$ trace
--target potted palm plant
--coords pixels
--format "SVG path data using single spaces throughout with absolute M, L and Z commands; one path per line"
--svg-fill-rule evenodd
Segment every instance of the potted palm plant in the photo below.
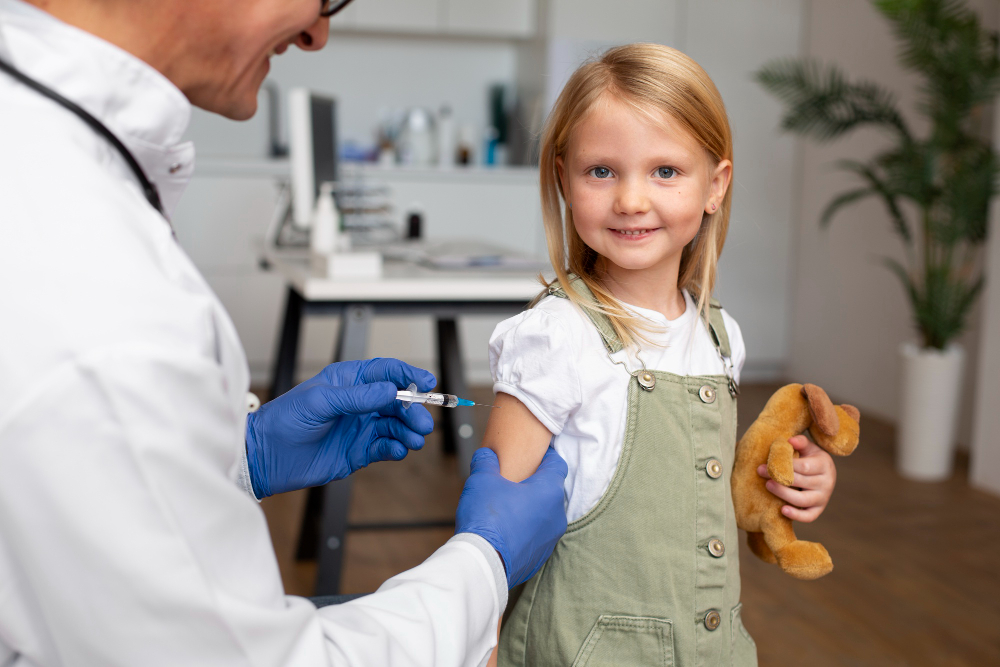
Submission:
M 997 54 L 997 35 L 982 28 L 977 16 L 957 0 L 872 0 L 875 8 L 891 22 L 900 44 L 900 62 L 923 77 L 922 99 L 917 111 L 929 120 L 929 132 L 918 137 L 901 115 L 893 95 L 877 83 L 851 79 L 837 67 L 808 60 L 781 60 L 770 63 L 756 73 L 756 80 L 785 104 L 782 129 L 820 141 L 829 141 L 864 126 L 882 128 L 893 140 L 891 146 L 865 161 L 842 161 L 837 166 L 857 176 L 858 186 L 835 197 L 822 212 L 820 222 L 826 226 L 842 208 L 867 197 L 880 198 L 905 251 L 904 261 L 886 257 L 885 266 L 899 278 L 909 301 L 920 343 L 902 345 L 902 396 L 896 467 L 907 477 L 927 480 L 942 479 L 951 474 L 964 353 L 954 340 L 964 331 L 969 313 L 983 284 L 979 256 L 986 234 L 988 205 L 996 190 L 999 159 L 984 134 L 983 114 L 1000 87 L 1000 59 Z

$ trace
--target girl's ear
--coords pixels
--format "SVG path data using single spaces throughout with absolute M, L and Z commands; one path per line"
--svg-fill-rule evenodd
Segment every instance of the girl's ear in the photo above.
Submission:
M 722 203 L 731 181 L 733 167 L 731 160 L 722 160 L 715 168 L 712 173 L 710 187 L 710 195 L 709 200 L 706 204 L 706 213 L 712 214 Z

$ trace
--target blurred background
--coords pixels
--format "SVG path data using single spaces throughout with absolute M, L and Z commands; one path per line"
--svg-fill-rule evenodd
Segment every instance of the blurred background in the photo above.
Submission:
M 818 145 L 779 131 L 783 106 L 754 80 L 754 72 L 777 58 L 813 57 L 890 89 L 915 132 L 925 131 L 928 122 L 916 112 L 921 80 L 899 63 L 892 25 L 866 0 L 508 0 L 357 0 L 332 22 L 330 44 L 318 54 L 293 50 L 275 59 L 255 118 L 238 124 L 196 110 L 188 134 L 198 148 L 197 173 L 174 218 L 177 235 L 231 313 L 247 351 L 255 386 L 263 396 L 270 385 L 287 282 L 260 262 L 265 234 L 289 177 L 287 92 L 300 86 L 335 99 L 339 177 L 375 184 L 384 195 L 381 224 L 402 231 L 416 214 L 426 240 L 473 239 L 499 244 L 526 257 L 546 257 L 532 150 L 542 122 L 566 79 L 583 60 L 617 44 L 647 40 L 678 48 L 696 59 L 715 81 L 727 105 L 735 137 L 734 207 L 716 295 L 741 325 L 748 352 L 740 417 L 742 431 L 756 415 L 769 394 L 785 381 L 812 382 L 862 410 L 862 444 L 856 454 L 840 463 L 840 481 L 828 514 L 801 533 L 827 543 L 838 569 L 819 582 L 796 582 L 755 561 L 744 561 L 745 623 L 757 639 L 762 664 L 1000 664 L 1000 287 L 989 270 L 1000 266 L 1000 233 L 990 236 L 975 264 L 988 278 L 957 342 L 965 352 L 947 471 L 936 481 L 915 481 L 900 474 L 894 461 L 903 390 L 900 344 L 919 341 L 905 292 L 879 258 L 903 258 L 903 249 L 879 200 L 860 201 L 822 229 L 818 219 L 827 202 L 856 182 L 832 166 L 838 159 L 864 160 L 890 143 L 886 133 L 862 129 L 836 142 Z M 397 466 L 386 464 L 361 472 L 353 490 L 350 521 L 450 518 L 462 483 L 456 461 L 433 438 L 426 451 Z M 360 530 L 347 534 L 342 592 L 371 591 L 391 575 L 417 563 L 451 535 L 446 527 L 394 531 Z M 434 323 L 430 317 L 379 317 L 372 324 L 366 355 L 392 356 L 438 372 Z M 265 502 L 288 592 L 311 595 L 314 566 L 292 557 L 306 498 L 293 494 Z M 480 399 L 490 402 L 487 340 L 501 316 L 468 316 L 458 322 L 466 379 Z M 338 317 L 309 317 L 303 326 L 296 380 L 308 378 L 331 361 Z M 987 31 L 1000 29 L 1000 6 L 993 0 L 968 2 Z M 996 142 L 993 108 L 988 104 L 977 113 L 982 135 Z

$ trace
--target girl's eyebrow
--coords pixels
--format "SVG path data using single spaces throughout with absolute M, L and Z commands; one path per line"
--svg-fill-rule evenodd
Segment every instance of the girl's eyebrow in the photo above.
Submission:
M 674 166 L 685 165 L 689 163 L 693 157 L 688 151 L 681 151 L 672 156 L 658 156 L 643 161 L 651 165 L 660 166 Z M 622 157 L 617 157 L 595 153 L 591 154 L 582 153 L 577 156 L 577 160 L 581 165 L 585 164 L 591 166 L 619 163 L 622 161 Z

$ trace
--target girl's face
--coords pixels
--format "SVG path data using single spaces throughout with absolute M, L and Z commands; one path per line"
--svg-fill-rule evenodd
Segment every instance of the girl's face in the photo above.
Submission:
M 571 205 L 574 224 L 583 241 L 606 260 L 604 268 L 609 278 L 620 283 L 643 272 L 645 277 L 676 282 L 683 248 L 694 238 L 701 225 L 703 214 L 715 212 L 722 203 L 733 167 L 727 159 L 717 165 L 692 136 L 670 117 L 656 124 L 609 95 L 604 95 L 572 132 L 565 157 L 556 160 L 567 203 Z

